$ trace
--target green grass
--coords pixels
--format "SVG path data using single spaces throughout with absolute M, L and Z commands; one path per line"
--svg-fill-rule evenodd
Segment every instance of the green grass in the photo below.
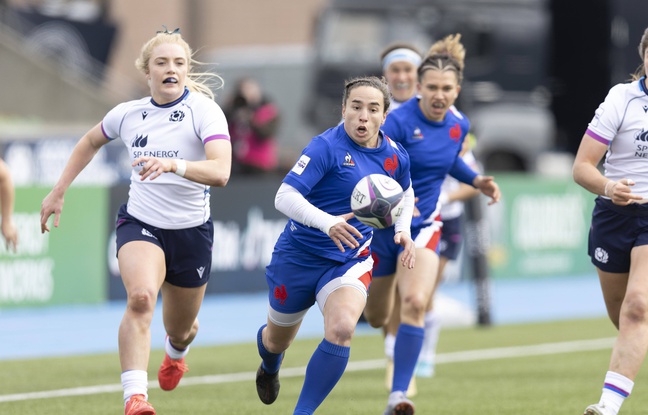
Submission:
M 523 346 L 591 340 L 614 337 L 616 333 L 608 319 L 595 319 L 546 323 L 453 329 L 442 330 L 438 351 L 440 362 L 437 366 L 435 378 L 418 379 L 418 394 L 414 399 L 418 415 L 518 414 L 531 415 L 581 414 L 585 406 L 598 400 L 610 353 L 608 346 L 585 350 L 549 352 L 540 354 L 536 352 L 517 357 L 513 353 Z M 159 349 L 152 352 L 149 374 L 150 398 L 159 415 L 232 414 L 292 414 L 303 380 L 300 374 L 289 376 L 293 369 L 305 366 L 319 339 L 296 341 L 289 350 L 282 369 L 282 387 L 279 399 L 271 406 L 263 405 L 257 398 L 253 379 L 259 360 L 254 343 L 209 347 L 193 347 L 187 361 L 191 370 L 181 385 L 174 392 L 164 392 L 157 388 L 156 372 L 163 355 Z M 3 361 L 0 376 L 0 415 L 18 415 L 123 414 L 117 354 L 106 354 L 75 357 Z M 318 415 L 349 415 L 382 414 L 388 394 L 384 386 L 384 368 L 378 367 L 383 357 L 382 338 L 378 335 L 363 335 L 353 339 L 349 369 L 318 411 Z M 53 397 L 2 402 L 6 395 L 91 387 L 109 385 L 110 391 L 76 396 Z M 624 405 L 623 415 L 645 413 L 648 375 L 641 373 L 632 396 Z M 503 348 L 510 347 L 502 352 L 500 357 L 486 359 L 478 352 L 469 359 L 461 358 L 456 352 Z M 373 362 L 376 368 L 359 370 L 357 364 L 364 361 Z M 243 374 L 242 379 L 227 380 L 226 374 Z

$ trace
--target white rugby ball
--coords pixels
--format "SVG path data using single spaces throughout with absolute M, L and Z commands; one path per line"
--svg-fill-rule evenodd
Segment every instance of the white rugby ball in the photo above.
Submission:
M 351 209 L 358 220 L 363 223 L 374 228 L 381 229 L 389 227 L 393 225 L 402 212 L 402 208 L 404 191 L 397 181 L 389 176 L 382 174 L 371 174 L 362 178 L 354 187 L 351 197 Z

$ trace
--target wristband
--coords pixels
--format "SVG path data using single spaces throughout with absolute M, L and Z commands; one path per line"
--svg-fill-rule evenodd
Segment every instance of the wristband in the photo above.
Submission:
M 608 194 L 608 185 L 614 183 L 612 186 L 613 187 L 615 186 L 613 185 L 617 183 L 612 180 L 608 180 L 605 185 L 604 188 L 604 195 L 608 197 L 611 197 Z
M 177 159 L 175 160 L 176 166 L 176 170 L 174 173 L 179 176 L 184 177 L 186 172 L 186 161 L 181 159 Z

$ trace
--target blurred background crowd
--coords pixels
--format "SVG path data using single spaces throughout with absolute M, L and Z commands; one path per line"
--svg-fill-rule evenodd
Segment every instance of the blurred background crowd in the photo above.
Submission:
M 339 89 L 344 79 L 359 74 L 380 74 L 379 52 L 392 41 L 409 41 L 425 50 L 437 39 L 449 33 L 461 33 L 467 50 L 466 78 L 459 105 L 470 117 L 479 142 L 478 155 L 487 170 L 513 170 L 533 172 L 546 167 L 546 153 L 575 153 L 586 124 L 611 84 L 626 80 L 640 62 L 633 39 L 638 39 L 644 27 L 642 8 L 648 9 L 643 3 L 629 0 L 455 0 L 410 0 L 395 2 L 387 0 L 277 0 L 269 4 L 263 0 L 227 1 L 185 0 L 6 0 L 0 2 L 0 66 L 6 83 L 0 110 L 0 142 L 68 135 L 76 137 L 117 102 L 140 97 L 148 93 L 143 78 L 132 65 L 142 41 L 164 25 L 172 29 L 178 27 L 197 52 L 197 59 L 213 66 L 225 78 L 224 88 L 216 91 L 219 103 L 226 109 L 242 77 L 253 78 L 282 115 L 276 131 L 278 167 L 290 166 L 295 159 L 294 148 L 302 148 L 313 134 L 338 122 L 340 114 Z

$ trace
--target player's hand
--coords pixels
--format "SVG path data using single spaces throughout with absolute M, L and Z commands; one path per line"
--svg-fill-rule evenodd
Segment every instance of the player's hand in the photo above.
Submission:
M 47 224 L 49 217 L 53 214 L 55 215 L 54 220 L 54 227 L 58 227 L 63 206 L 64 202 L 64 195 L 57 192 L 53 189 L 43 200 L 41 206 L 41 210 L 40 214 L 41 218 L 41 233 L 49 232 L 50 230 Z
M 341 252 L 345 252 L 344 244 L 351 249 L 355 249 L 359 247 L 358 239 L 362 239 L 363 235 L 353 226 L 347 223 L 348 220 L 354 217 L 353 212 L 338 216 L 338 217 L 344 220 L 338 222 L 329 228 L 328 234 Z
M 632 179 L 624 178 L 616 182 L 612 181 L 607 183 L 605 187 L 605 192 L 606 194 L 614 204 L 624 206 L 643 200 L 642 195 L 633 194 L 631 187 L 635 185 L 635 183 Z
M 3 220 L 1 228 L 2 234 L 5 239 L 7 249 L 16 252 L 18 241 L 18 235 L 17 228 L 15 224 L 12 220 Z
M 143 181 L 149 178 L 153 180 L 166 172 L 172 172 L 175 164 L 174 160 L 170 159 L 151 157 L 139 157 L 132 162 L 132 167 L 142 164 L 141 169 L 139 172 L 140 180 Z
M 501 197 L 501 193 L 499 187 L 492 176 L 486 176 L 478 175 L 473 182 L 473 186 L 481 191 L 485 195 L 491 198 L 491 199 L 487 205 L 491 205 L 498 202 Z
M 416 253 L 415 244 L 411 237 L 409 233 L 405 232 L 397 232 L 394 237 L 394 242 L 399 245 L 403 246 L 403 251 L 401 254 L 401 261 L 402 265 L 410 269 L 414 268 L 415 262 Z

